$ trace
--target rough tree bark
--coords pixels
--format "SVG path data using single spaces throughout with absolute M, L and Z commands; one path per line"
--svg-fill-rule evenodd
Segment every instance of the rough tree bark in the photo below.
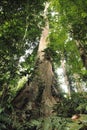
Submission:
M 30 116 L 40 116 L 45 115 L 43 116 L 48 116 L 52 114 L 54 104 L 56 104 L 56 101 L 52 94 L 52 85 L 53 87 L 55 77 L 54 74 L 52 67 L 52 64 L 49 57 L 48 59 L 45 53 L 45 49 L 46 49 L 49 42 L 48 38 L 49 34 L 49 23 L 47 17 L 47 10 L 49 5 L 46 3 L 44 12 L 45 26 L 43 29 L 42 34 L 40 40 L 39 46 L 37 54 L 37 58 L 36 65 L 35 74 L 33 78 L 31 83 L 28 86 L 27 82 L 23 90 L 22 89 L 14 99 L 13 102 L 12 102 L 15 109 L 21 111 L 26 108 L 26 112 L 29 111 L 31 111 L 32 115 Z

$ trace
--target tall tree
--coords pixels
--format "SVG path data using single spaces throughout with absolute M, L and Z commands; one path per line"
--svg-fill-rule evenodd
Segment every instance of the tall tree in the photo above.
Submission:
M 32 114 L 36 109 L 36 113 L 40 116 L 40 115 L 44 115 L 47 116 L 52 114 L 52 112 L 54 104 L 56 104 L 56 101 L 52 94 L 52 87 L 54 86 L 55 80 L 55 76 L 54 74 L 52 65 L 50 56 L 47 53 L 46 55 L 45 49 L 47 49 L 49 41 L 49 23 L 47 15 L 47 11 L 48 9 L 49 3 L 46 3 L 45 6 L 44 13 L 43 17 L 45 22 L 45 25 L 42 32 L 38 49 L 37 55 L 36 64 L 35 63 L 36 69 L 33 71 L 35 71 L 35 75 L 33 77 L 32 82 L 28 85 L 17 95 L 13 101 L 14 106 L 18 109 L 22 108 L 26 106 L 26 100 L 28 104 L 27 109 L 31 108 Z M 38 113 L 37 111 L 38 109 Z

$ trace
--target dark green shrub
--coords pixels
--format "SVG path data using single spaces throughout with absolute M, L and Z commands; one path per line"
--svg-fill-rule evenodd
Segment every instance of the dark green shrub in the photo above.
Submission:
M 58 112 L 56 113 L 61 116 L 67 117 L 71 117 L 72 115 L 76 113 L 85 114 L 87 111 L 87 96 L 86 95 L 87 93 L 82 93 L 84 94 L 79 93 L 75 93 L 73 94 L 72 94 L 70 98 L 64 98 L 55 106 L 54 110 Z

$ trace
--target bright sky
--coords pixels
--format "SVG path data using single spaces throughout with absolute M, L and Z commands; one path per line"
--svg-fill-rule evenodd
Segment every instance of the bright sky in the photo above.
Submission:
M 61 67 L 57 69 L 57 73 L 59 77 L 59 79 L 60 85 L 65 92 L 66 94 L 68 92 L 67 85 L 66 87 L 65 81 L 63 69 Z

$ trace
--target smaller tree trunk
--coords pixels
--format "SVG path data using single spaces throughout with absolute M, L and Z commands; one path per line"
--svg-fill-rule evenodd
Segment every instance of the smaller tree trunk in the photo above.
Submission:
M 84 66 L 87 70 L 87 51 L 85 47 L 80 41 L 76 41 L 76 44 L 80 53 L 80 55 Z
M 72 75 L 74 76 L 76 86 L 77 92 L 81 93 L 84 92 L 83 86 L 81 80 L 80 82 L 81 79 L 79 75 L 80 74 L 76 74 Z

